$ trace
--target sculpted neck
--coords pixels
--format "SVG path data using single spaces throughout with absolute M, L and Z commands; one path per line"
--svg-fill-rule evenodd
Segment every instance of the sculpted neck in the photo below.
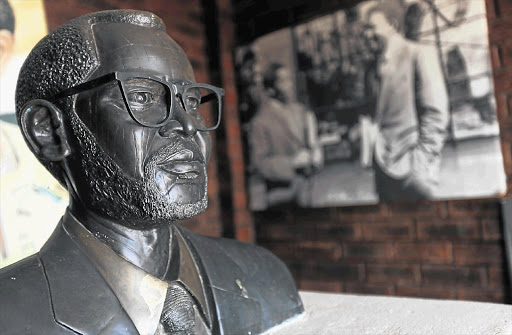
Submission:
M 137 230 L 128 228 L 111 220 L 106 219 L 97 215 L 86 209 L 77 201 L 70 200 L 69 210 L 94 236 L 126 260 L 158 278 L 163 278 L 168 267 L 171 240 L 170 225 L 158 227 L 146 230 Z

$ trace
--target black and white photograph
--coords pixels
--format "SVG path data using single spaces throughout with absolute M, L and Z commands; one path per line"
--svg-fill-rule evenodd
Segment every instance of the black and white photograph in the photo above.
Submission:
M 481 198 L 502 195 L 507 190 L 500 144 L 489 49 L 487 25 L 484 0 L 369 0 L 349 9 L 339 10 L 266 35 L 236 49 L 235 55 L 239 98 L 239 113 L 242 124 L 250 208 L 255 211 L 288 204 L 295 204 L 301 207 L 324 207 L 435 199 Z

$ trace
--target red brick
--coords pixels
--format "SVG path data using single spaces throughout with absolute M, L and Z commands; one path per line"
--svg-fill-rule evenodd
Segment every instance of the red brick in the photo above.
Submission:
M 224 102 L 226 103 L 237 104 L 238 98 L 236 92 L 234 91 L 229 90 L 228 92 L 226 89 L 225 94 L 223 100 L 223 104 Z
M 306 241 L 296 243 L 294 247 L 295 251 L 295 258 L 302 260 L 313 259 L 311 260 L 319 259 L 324 260 L 335 261 L 341 258 L 342 252 L 341 246 L 337 243 L 333 242 L 324 242 Z
M 500 136 L 502 140 L 503 141 L 508 142 L 512 141 L 512 122 L 508 119 L 504 120 L 503 119 L 500 123 Z
M 312 260 L 335 261 L 340 259 L 342 251 L 341 246 L 334 242 L 322 242 L 308 241 L 294 242 L 296 241 L 266 242 L 260 240 L 260 244 L 274 253 L 280 258 L 288 260 L 296 260 L 305 261 Z
M 272 224 L 258 226 L 258 239 L 280 241 L 293 240 L 300 241 L 306 238 L 310 238 L 315 237 L 314 226 L 304 227 L 304 226 L 299 229 L 296 225 Z
M 510 39 L 510 28 L 512 25 L 512 16 L 509 16 L 489 21 L 489 44 L 495 44 Z
M 231 172 L 234 173 L 239 174 L 244 172 L 244 168 L 245 169 L 243 160 L 239 159 L 231 159 Z
M 446 202 L 417 201 L 419 202 L 405 202 L 399 203 L 389 204 L 389 210 L 392 217 L 400 216 L 404 216 L 417 218 L 426 217 L 434 217 L 438 218 L 447 216 Z
M 240 126 L 238 122 L 239 121 L 234 118 L 226 118 L 226 131 L 228 136 L 234 138 L 229 140 L 229 142 L 236 142 L 240 143 L 237 136 L 241 135 L 240 134 Z M 228 151 L 231 155 L 236 153 L 239 151 Z M 238 149 L 242 147 L 237 147 L 239 148 L 231 148 L 234 149 Z M 225 115 L 228 116 L 228 114 Z M 238 140 L 233 140 L 236 139 Z
M 251 228 L 239 228 L 237 229 L 236 230 L 236 239 L 242 241 L 246 242 L 250 242 L 254 241 L 254 234 Z
M 289 211 L 278 209 L 280 208 L 274 208 L 266 211 L 256 212 L 253 213 L 254 219 L 258 226 L 263 225 L 280 225 L 288 223 L 288 224 L 293 225 L 294 223 L 292 215 Z
M 342 292 L 342 283 L 338 281 L 333 281 L 325 280 L 319 281 L 315 280 L 303 279 L 298 282 L 298 288 L 303 291 L 308 291 L 331 292 Z
M 486 14 L 488 21 L 489 22 L 495 19 L 496 17 L 495 7 L 494 4 L 494 0 L 487 0 L 485 1 L 486 9 Z
M 415 237 L 415 232 L 414 225 L 412 221 L 402 220 L 406 222 L 394 223 L 389 223 L 377 224 L 367 223 L 363 224 L 363 231 L 364 239 L 370 241 L 379 241 L 386 240 L 384 241 L 395 240 L 413 240 Z
M 419 265 L 403 264 L 366 264 L 366 277 L 368 282 L 373 283 L 387 283 L 410 284 L 418 283 L 420 278 L 420 274 Z
M 283 261 L 290 262 L 296 260 L 295 253 L 295 244 L 292 242 L 259 242 L 259 245 L 266 249 L 270 251 Z
M 512 162 L 511 157 L 512 150 L 511 149 L 511 141 L 506 141 L 503 137 L 501 140 L 501 147 L 502 153 L 504 160 L 505 170 L 508 171 L 507 169 L 509 169 L 511 164 L 510 163 Z M 506 157 L 507 155 L 508 153 L 508 157 Z
M 467 199 L 465 200 L 458 200 L 448 201 L 448 210 L 450 216 L 462 216 L 467 217 L 471 216 L 480 215 L 490 214 L 492 215 L 498 213 L 500 210 L 499 201 L 495 199 Z
M 484 302 L 503 303 L 505 302 L 505 296 L 503 290 L 494 290 L 474 289 L 470 289 L 462 288 L 457 290 L 457 299 L 463 300 L 478 301 Z
M 504 260 L 501 245 L 497 244 L 486 244 L 469 243 L 465 244 L 454 244 L 454 259 L 455 263 L 465 265 L 475 265 L 498 264 L 503 264 Z
M 345 287 L 343 291 L 345 293 L 353 294 L 378 295 L 385 295 L 387 296 L 394 295 L 394 288 L 392 284 L 374 284 L 352 283 L 347 283 L 343 286 Z
M 418 262 L 436 264 L 447 264 L 452 262 L 452 246 L 450 242 L 419 242 L 415 243 L 397 242 L 395 245 L 395 253 L 394 258 L 399 261 Z
M 505 270 L 504 268 L 495 266 L 490 266 L 488 270 L 488 284 L 489 288 L 494 289 L 503 289 L 504 285 L 506 281 L 506 276 L 509 274 Z
M 218 6 L 220 10 L 226 12 L 230 13 L 231 11 L 231 1 L 229 0 L 218 0 L 217 3 Z M 232 17 L 230 16 L 229 16 L 230 18 Z
M 229 155 L 233 155 L 238 152 L 241 152 L 242 148 L 241 143 L 239 140 L 232 140 L 228 141 L 228 149 Z
M 175 30 L 181 32 L 186 35 L 193 37 L 201 36 L 203 32 L 203 30 L 202 32 L 203 26 L 198 24 L 192 20 L 188 19 L 181 22 L 177 22 L 173 25 Z M 204 42 L 200 40 L 196 38 L 196 42 L 198 40 L 197 45 L 204 45 Z M 202 56 L 204 59 L 204 52 Z
M 308 279 L 323 280 L 357 281 L 362 281 L 362 273 L 361 268 L 363 267 L 362 264 L 355 264 L 333 263 L 319 263 L 323 261 L 316 261 L 303 264 L 302 273 L 302 278 Z
M 508 68 L 506 69 L 498 70 L 494 71 L 494 84 L 496 92 L 507 92 L 511 90 L 512 90 L 512 71 Z
M 503 93 L 496 94 L 497 115 L 499 120 L 506 120 L 510 115 L 509 113 L 510 109 L 510 105 L 511 99 L 510 101 L 511 96 L 510 94 L 501 92 Z
M 502 147 L 502 152 L 504 163 L 505 169 L 505 173 L 508 174 L 512 173 L 512 148 L 511 143 L 502 141 L 501 145 Z
M 465 218 L 463 219 L 441 220 L 422 220 L 417 222 L 417 229 L 418 239 L 436 240 L 441 239 L 455 240 L 464 239 L 480 239 L 481 234 L 480 229 L 479 220 L 472 218 Z
M 254 225 L 250 214 L 247 210 L 243 209 L 235 209 L 234 212 L 234 219 L 236 224 L 241 227 L 251 227 L 251 229 L 254 229 Z M 251 232 L 252 235 L 255 232 Z
M 422 283 L 432 286 L 453 287 L 485 287 L 487 282 L 486 269 L 484 268 L 457 267 L 449 266 L 439 266 L 427 265 L 421 267 Z
M 511 65 L 512 65 L 512 40 L 510 41 L 504 42 L 501 46 L 500 51 L 501 61 L 501 65 L 507 67 Z
M 497 218 L 482 218 L 481 223 L 483 231 L 483 238 L 486 240 L 501 240 L 503 237 L 501 230 L 501 222 L 502 221 Z
M 294 218 L 294 222 L 298 224 L 314 224 L 320 222 L 333 222 L 336 217 L 336 213 L 335 209 L 331 208 L 324 208 L 320 209 L 310 208 L 293 208 L 292 214 Z
M 361 260 L 365 261 L 378 260 L 382 260 L 391 259 L 393 255 L 393 248 L 392 244 L 386 243 L 374 243 L 348 242 L 344 244 L 344 257 L 349 260 Z
M 417 297 L 424 298 L 447 299 L 453 299 L 456 297 L 455 290 L 450 288 L 430 287 L 403 286 L 396 286 L 396 295 L 400 296 Z
M 378 204 L 380 205 L 362 206 L 342 207 L 338 208 L 338 214 L 340 221 L 348 221 L 356 219 L 367 220 L 375 219 L 377 218 L 381 219 L 383 216 L 387 216 L 388 212 L 387 205 L 383 204 Z
M 510 92 L 505 94 L 506 99 L 506 103 L 507 115 L 511 115 L 512 109 L 512 92 L 511 94 Z
M 490 47 L 490 56 L 493 70 L 494 69 L 499 69 L 503 64 L 501 57 L 502 59 L 502 50 L 501 45 L 494 45 Z
M 245 192 L 236 191 L 234 192 L 233 193 L 233 204 L 235 208 L 245 208 L 247 207 L 247 203 L 246 194 Z
M 316 225 L 316 238 L 324 240 L 341 240 L 345 241 L 354 240 L 358 240 L 362 239 L 363 234 L 361 224 L 357 223 L 343 223 L 345 222 L 337 224 L 329 223 L 321 223 Z
M 487 0 L 487 2 L 490 2 L 497 3 L 496 9 L 495 9 L 498 15 L 503 17 L 508 16 L 512 14 L 512 2 L 509 0 L 492 0 L 494 1 Z

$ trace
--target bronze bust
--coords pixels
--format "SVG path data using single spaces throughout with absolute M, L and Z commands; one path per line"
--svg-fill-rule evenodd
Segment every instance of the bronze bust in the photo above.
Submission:
M 70 204 L 52 236 L 39 252 L 0 271 L 0 334 L 257 334 L 302 312 L 303 308 L 292 278 L 284 264 L 269 252 L 259 247 L 227 239 L 206 237 L 189 232 L 175 223 L 205 211 L 207 204 L 207 180 L 206 169 L 211 149 L 210 130 L 214 130 L 220 122 L 222 89 L 209 85 L 196 83 L 191 65 L 181 48 L 166 34 L 164 22 L 153 14 L 139 11 L 119 10 L 94 13 L 75 19 L 59 27 L 39 42 L 29 55 L 21 70 L 16 93 L 16 112 L 19 124 L 27 144 L 40 161 L 70 192 Z

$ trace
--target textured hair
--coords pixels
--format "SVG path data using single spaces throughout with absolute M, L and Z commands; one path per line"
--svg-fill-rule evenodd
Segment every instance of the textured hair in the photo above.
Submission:
M 266 89 L 275 89 L 275 83 L 277 80 L 277 74 L 278 70 L 285 67 L 282 64 L 278 63 L 271 63 L 271 64 L 267 66 L 264 72 L 263 77 L 263 84 Z
M 0 30 L 7 30 L 14 34 L 15 22 L 14 14 L 11 6 L 7 0 L 0 0 Z
M 86 81 L 100 65 L 98 56 L 94 41 L 92 26 L 98 23 L 127 23 L 144 27 L 159 29 L 165 31 L 165 25 L 161 19 L 152 13 L 132 10 L 113 10 L 93 13 L 76 18 L 55 29 L 40 41 L 33 49 L 24 62 L 19 74 L 16 91 L 16 115 L 20 124 L 20 114 L 23 107 L 28 101 L 35 99 L 49 99 L 57 93 Z M 39 160 L 62 184 L 64 181 L 59 163 Z M 71 113 L 74 107 L 72 96 L 54 103 L 65 113 Z

